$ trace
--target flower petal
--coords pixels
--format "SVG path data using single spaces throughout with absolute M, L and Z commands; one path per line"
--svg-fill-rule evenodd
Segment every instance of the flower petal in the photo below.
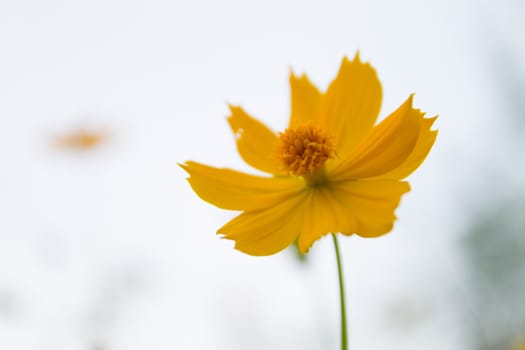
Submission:
M 190 176 L 188 180 L 193 189 L 200 198 L 214 205 L 224 209 L 237 210 L 253 210 L 267 207 L 290 197 L 304 189 L 304 184 L 299 178 L 291 177 L 273 177 L 269 178 L 250 175 L 228 169 L 224 169 L 207 166 L 196 162 L 189 162 L 180 165 Z
M 235 106 L 230 106 L 231 115 L 228 119 L 230 126 L 236 137 L 237 146 L 239 153 L 246 163 L 264 172 L 275 174 L 282 174 L 274 157 L 274 152 L 278 139 L 277 135 L 262 123 L 248 115 L 241 107 Z
M 411 95 L 399 108 L 375 127 L 372 130 L 364 140 L 354 150 L 345 161 L 341 163 L 331 172 L 331 176 L 335 181 L 343 179 L 345 180 L 360 179 L 374 177 L 384 174 L 398 167 L 407 159 L 414 149 L 419 136 L 421 115 L 420 111 L 412 108 L 412 103 L 413 95 Z
M 386 233 L 390 231 L 396 218 L 394 212 L 399 203 L 401 195 L 409 191 L 409 183 L 392 180 L 363 180 L 332 183 L 326 186 L 322 186 L 310 191 L 305 199 L 301 210 L 303 214 L 302 225 L 298 240 L 299 251 L 303 254 L 307 252 L 314 242 L 329 233 L 341 233 L 346 235 L 357 234 L 363 237 L 375 237 Z
M 235 248 L 245 253 L 256 256 L 272 255 L 284 249 L 294 242 L 299 232 L 302 214 L 300 210 L 303 196 L 299 195 L 289 198 L 265 209 L 245 212 L 234 218 L 217 231 L 218 234 L 223 234 L 226 239 L 230 239 L 235 241 Z
M 295 76 L 292 71 L 290 75 L 291 101 L 291 116 L 289 126 L 292 127 L 296 127 L 297 125 L 306 123 L 314 119 L 318 112 L 322 95 L 318 89 L 313 85 L 305 74 L 299 77 Z
M 347 215 L 353 216 L 356 221 L 356 226 L 354 231 L 347 231 L 343 229 L 338 231 L 348 235 L 355 233 L 363 237 L 377 237 L 390 231 L 396 218 L 394 212 L 400 201 L 400 196 L 410 190 L 409 182 L 404 182 L 393 180 L 365 180 L 363 181 L 348 181 L 331 184 L 334 197 L 338 201 L 347 209 Z
M 322 112 L 316 122 L 334 134 L 337 152 L 342 159 L 368 134 L 373 127 L 378 117 L 382 99 L 382 88 L 375 69 L 369 64 L 361 62 L 358 53 L 351 61 L 344 57 L 337 77 L 330 85 L 324 97 Z
M 438 116 L 431 118 L 420 118 L 420 127 L 419 136 L 412 152 L 404 162 L 399 166 L 391 171 L 380 176 L 380 178 L 400 179 L 404 179 L 417 169 L 425 159 L 433 145 L 437 136 L 437 130 L 429 130 Z
M 355 218 L 347 208 L 343 206 L 341 202 L 336 199 L 330 187 L 320 186 L 310 191 L 304 202 L 302 211 L 304 214 L 301 229 L 298 240 L 298 248 L 301 253 L 306 253 L 315 241 L 329 233 L 346 232 L 353 232 L 357 230 L 357 226 Z

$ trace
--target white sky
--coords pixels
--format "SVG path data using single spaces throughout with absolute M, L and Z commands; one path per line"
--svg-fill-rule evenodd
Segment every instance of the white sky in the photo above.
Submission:
M 190 189 L 176 163 L 189 160 L 250 171 L 237 154 L 226 120 L 228 102 L 239 104 L 277 131 L 286 125 L 289 111 L 288 71 L 306 72 L 323 90 L 335 75 L 343 55 L 353 56 L 357 50 L 376 67 L 383 84 L 384 98 L 381 117 L 392 111 L 412 93 L 416 92 L 415 105 L 431 115 L 438 114 L 440 135 L 427 161 L 411 179 L 412 191 L 403 198 L 394 232 L 379 239 L 341 238 L 347 282 L 351 349 L 464 349 L 468 341 L 455 307 L 462 302 L 462 268 L 457 242 L 480 202 L 522 187 L 523 165 L 503 177 L 493 169 L 508 170 L 514 156 L 505 109 L 491 70 L 496 47 L 510 47 L 517 62 L 523 62 L 525 47 L 518 34 L 523 5 L 509 0 L 493 8 L 488 3 L 469 1 L 231 1 L 18 1 L 0 0 L 0 161 L 0 349 L 34 350 L 235 349 L 337 349 L 339 338 L 337 281 L 331 241 L 324 238 L 313 247 L 308 265 L 300 266 L 289 251 L 267 258 L 253 258 L 233 250 L 230 242 L 219 240 L 213 232 L 235 214 L 219 210 L 199 200 Z M 82 126 L 107 128 L 111 138 L 101 148 L 85 154 L 58 152 L 48 146 L 53 136 Z M 497 188 L 478 193 L 496 177 Z

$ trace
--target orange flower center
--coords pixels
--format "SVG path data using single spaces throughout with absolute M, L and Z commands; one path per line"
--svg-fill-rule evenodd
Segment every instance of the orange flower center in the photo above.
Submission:
M 311 124 L 301 124 L 294 128 L 290 127 L 283 132 L 279 134 L 279 141 L 276 148 L 276 157 L 281 164 L 284 170 L 288 171 L 289 174 L 293 174 L 299 176 L 313 176 L 315 170 L 322 166 L 326 160 L 335 156 L 335 148 L 333 142 L 333 138 L 323 130 Z

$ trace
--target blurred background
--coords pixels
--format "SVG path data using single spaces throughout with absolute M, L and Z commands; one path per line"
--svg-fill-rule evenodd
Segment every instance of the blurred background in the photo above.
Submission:
M 375 66 L 384 87 L 382 118 L 415 92 L 415 105 L 431 115 L 438 114 L 439 137 L 425 164 L 411 177 L 412 191 L 403 197 L 394 231 L 380 239 L 340 238 L 347 286 L 350 349 L 412 349 L 491 350 L 525 348 L 525 95 L 525 2 L 516 0 L 490 1 L 276 1 L 254 2 L 234 0 L 159 1 L 49 1 L 0 0 L 0 349 L 27 350 L 244 349 L 339 349 L 339 301 L 335 260 L 331 239 L 321 239 L 303 260 L 292 249 L 271 257 L 257 258 L 232 250 L 233 243 L 217 238 L 214 231 L 235 214 L 212 207 L 193 194 L 176 162 L 190 160 L 254 172 L 239 159 L 226 119 L 228 102 L 240 105 L 278 132 L 286 126 L 289 113 L 288 72 L 305 73 L 323 90 L 337 73 L 342 56 L 359 54 Z

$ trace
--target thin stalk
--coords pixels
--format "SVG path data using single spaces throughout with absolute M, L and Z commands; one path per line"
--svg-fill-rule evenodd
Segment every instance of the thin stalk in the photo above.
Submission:
M 339 284 L 341 317 L 341 350 L 348 350 L 347 324 L 346 319 L 345 293 L 341 259 L 340 254 L 338 242 L 336 235 L 332 234 L 336 256 L 337 261 L 338 273 Z

